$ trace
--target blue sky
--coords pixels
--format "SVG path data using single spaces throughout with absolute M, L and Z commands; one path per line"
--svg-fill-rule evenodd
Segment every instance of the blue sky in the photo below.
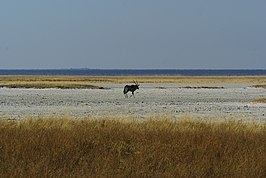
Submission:
M 23 0 L 1 0 L 0 5 L 0 68 L 4 69 L 39 68 L 127 68 L 139 69 L 143 68 L 182 69 L 204 69 L 208 68 L 215 69 L 266 69 L 266 0 L 225 0 L 221 1 L 215 0 L 93 0 Z

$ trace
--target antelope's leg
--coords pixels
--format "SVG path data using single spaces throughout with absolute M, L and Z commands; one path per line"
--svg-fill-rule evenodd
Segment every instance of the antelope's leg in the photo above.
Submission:
M 133 90 L 131 97 L 132 95 L 135 99 L 134 91 Z

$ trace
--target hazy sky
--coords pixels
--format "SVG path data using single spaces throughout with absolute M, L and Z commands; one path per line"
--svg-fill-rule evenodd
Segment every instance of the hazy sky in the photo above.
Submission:
M 168 68 L 172 69 L 197 68 L 211 68 L 215 69 L 222 68 L 255 68 L 266 69 L 266 0 L 261 0 L 0 0 L 0 68 L 104 68 Z

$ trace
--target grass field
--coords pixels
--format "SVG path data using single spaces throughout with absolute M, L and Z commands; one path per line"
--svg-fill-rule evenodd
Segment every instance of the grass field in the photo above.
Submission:
M 98 86 L 102 83 L 132 83 L 133 81 L 137 81 L 140 83 L 224 83 L 222 82 L 229 83 L 255 83 L 261 84 L 266 83 L 266 76 L 234 76 L 230 77 L 226 76 L 225 77 L 221 76 L 191 76 L 193 77 L 185 76 L 0 76 L 0 87 L 6 87 L 15 88 L 20 87 L 31 88 L 49 88 L 53 87 L 58 88 L 101 88 Z M 261 87 L 256 85 L 255 87 Z
M 103 120 L 95 120 L 91 118 L 80 120 L 65 118 L 58 119 L 52 118 L 36 118 L 13 121 L 7 120 L 0 120 L 0 177 L 266 177 L 266 123 L 246 123 L 239 121 L 218 121 L 214 122 L 198 120 L 185 117 L 175 121 L 166 116 L 158 116 L 158 118 L 148 119 L 144 121 L 135 121 L 134 118 L 120 119 L 113 117 L 107 117 Z

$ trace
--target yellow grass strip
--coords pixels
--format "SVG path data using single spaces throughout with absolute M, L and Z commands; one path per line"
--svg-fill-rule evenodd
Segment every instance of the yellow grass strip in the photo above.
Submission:
M 103 120 L 95 120 L 91 118 L 80 120 L 68 119 L 67 117 L 60 119 L 28 119 L 17 121 L 0 120 L 0 176 L 5 177 L 265 177 L 266 149 L 266 123 L 248 123 L 233 121 L 225 121 L 215 122 L 196 120 L 186 118 L 175 120 L 161 116 L 159 118 L 140 122 L 132 121 L 134 118 L 123 120 L 111 119 L 107 117 Z
M 137 81 L 140 83 L 253 83 L 251 84 L 257 83 L 266 83 L 266 76 L 220 76 L 0 76 L 0 87 L 21 88 L 104 88 L 100 86 L 96 86 L 97 84 L 100 85 L 104 83 L 133 83 L 133 81 Z M 262 87 L 266 88 L 264 84 L 256 85 L 253 87 Z M 205 88 L 204 86 L 201 88 Z
M 8 81 L 2 82 L 4 81 L 0 82 L 0 87 L 15 88 L 35 88 L 39 89 L 50 88 L 71 89 L 105 89 L 102 87 L 98 86 L 89 84 L 85 82 L 81 82 L 65 81 L 58 81 L 60 82 L 54 81 L 17 81 L 12 81 L 6 82 Z
M 255 100 L 252 102 L 259 103 L 266 103 L 266 98 L 260 98 Z
M 260 85 L 255 85 L 252 87 L 259 88 L 265 88 L 266 90 L 266 84 L 258 84 Z
M 134 80 L 140 83 L 224 83 L 222 82 L 231 83 L 266 83 L 266 76 L 0 76 L 0 82 L 9 82 L 14 81 L 12 82 L 26 81 L 28 82 L 33 81 L 62 82 L 60 81 L 73 82 L 77 82 L 104 83 L 108 82 L 113 83 L 132 83 Z
M 184 87 L 180 87 L 178 88 L 192 89 L 224 89 L 224 87 L 220 87 L 208 86 L 188 86 Z

